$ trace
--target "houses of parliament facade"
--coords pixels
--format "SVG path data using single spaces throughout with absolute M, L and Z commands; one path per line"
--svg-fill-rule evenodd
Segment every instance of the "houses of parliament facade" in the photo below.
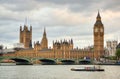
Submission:
M 24 27 L 20 26 L 20 36 L 19 34 L 20 38 L 19 37 L 20 41 L 20 44 L 21 42 L 24 46 L 24 49 L 19 50 L 17 51 L 13 54 L 7 54 L 5 55 L 14 56 L 19 56 L 32 57 L 49 58 L 62 58 L 69 59 L 76 58 L 78 59 L 86 57 L 95 58 L 99 59 L 102 55 L 103 57 L 104 51 L 104 27 L 102 23 L 100 13 L 98 12 L 96 19 L 96 21 L 93 28 L 94 42 L 94 47 L 90 49 L 85 50 L 83 49 L 74 49 L 74 44 L 72 39 L 68 40 L 65 40 L 53 41 L 53 48 L 48 48 L 48 42 L 46 29 L 44 28 L 43 36 L 41 40 L 41 41 L 34 42 L 33 47 L 32 46 L 32 26 L 30 26 L 30 30 L 27 25 L 24 25 Z

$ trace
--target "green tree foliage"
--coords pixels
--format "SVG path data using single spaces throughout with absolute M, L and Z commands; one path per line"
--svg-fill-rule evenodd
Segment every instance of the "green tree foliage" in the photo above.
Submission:
M 116 56 L 118 60 L 120 57 L 120 48 L 116 50 Z

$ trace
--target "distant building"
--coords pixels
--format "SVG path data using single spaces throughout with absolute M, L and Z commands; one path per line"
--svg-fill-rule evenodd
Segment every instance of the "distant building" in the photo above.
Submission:
M 107 47 L 106 45 L 108 52 L 108 56 L 115 56 L 116 50 L 116 49 L 118 42 L 114 40 L 115 41 L 107 41 L 106 43 Z

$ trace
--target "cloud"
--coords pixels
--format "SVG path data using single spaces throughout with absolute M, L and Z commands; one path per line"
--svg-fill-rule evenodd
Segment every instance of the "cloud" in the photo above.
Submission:
M 33 0 L 18 0 L 20 1 L 12 0 L 0 0 L 0 4 L 7 9 L 13 11 L 29 11 L 34 9 L 38 9 L 36 8 L 40 7 L 38 3 Z
M 99 2 L 101 1 L 91 0 L 92 1 L 86 0 L 83 1 L 79 0 L 43 0 L 45 1 L 41 0 L 37 0 L 35 1 L 47 3 L 51 3 L 63 5 L 72 4 L 90 4 L 95 2 Z
M 97 12 L 98 9 L 100 9 L 100 12 L 103 24 L 104 24 L 105 32 L 105 41 L 109 39 L 113 39 L 115 35 L 115 37 L 119 36 L 120 30 L 119 32 L 120 26 L 119 28 L 120 12 L 120 5 L 119 7 L 120 2 L 119 0 L 113 1 L 115 0 L 0 0 L 0 12 L 1 10 L 0 17 L 0 34 L 1 40 L 0 38 L 0 43 L 10 46 L 12 44 L 16 42 L 19 42 L 19 27 L 20 25 L 24 26 L 24 21 L 27 16 L 28 20 L 26 24 L 29 26 L 32 25 L 33 27 L 33 41 L 37 41 L 37 40 L 41 41 L 42 36 L 44 27 L 46 27 L 49 44 L 50 45 L 52 45 L 52 41 L 58 39 L 69 39 L 73 38 L 75 46 L 82 47 L 93 44 L 93 27 L 96 20 Z
M 43 0 L 45 1 L 41 0 L 36 0 L 37 2 L 50 4 L 54 5 L 52 4 L 57 5 L 66 6 L 73 11 L 78 12 L 85 11 L 86 12 L 98 9 L 108 10 L 106 9 L 114 10 L 118 11 L 120 8 L 119 6 L 120 2 L 119 0 L 114 1 L 112 0 Z
M 119 31 L 119 24 L 120 16 L 120 12 L 118 10 L 117 12 L 109 10 L 107 10 L 102 13 L 102 14 L 104 17 L 102 19 L 105 29 L 105 33 L 108 34 L 109 33 L 113 33 L 117 31 Z
M 108 9 L 113 11 L 119 11 L 120 10 L 120 7 L 119 4 L 120 4 L 120 1 L 119 0 L 113 1 L 113 0 L 106 0 L 106 2 L 103 3 L 104 4 L 104 7 L 103 7 L 105 10 L 108 10 Z M 109 1 L 109 2 L 108 1 Z M 108 3 L 107 3 L 108 2 Z

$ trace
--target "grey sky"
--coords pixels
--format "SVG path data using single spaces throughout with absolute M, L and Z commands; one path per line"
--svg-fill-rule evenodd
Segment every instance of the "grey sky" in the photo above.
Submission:
M 27 24 L 28 26 L 32 25 L 33 29 L 33 42 L 38 40 L 41 41 L 42 36 L 44 28 L 45 27 L 46 27 L 47 35 L 49 43 L 49 46 L 52 46 L 52 42 L 53 40 L 70 39 L 72 38 L 74 42 L 74 47 L 78 47 L 82 48 L 89 45 L 93 45 L 93 27 L 96 20 L 96 18 L 98 10 L 99 9 L 103 24 L 104 24 L 105 32 L 105 41 L 108 40 L 119 40 L 120 29 L 119 25 L 120 26 L 119 22 L 120 20 L 120 0 L 0 0 L 0 44 L 2 44 L 5 46 L 11 47 L 14 43 L 18 43 L 19 41 L 19 28 L 21 24 L 23 26 L 25 22 L 25 18 L 27 17 Z

